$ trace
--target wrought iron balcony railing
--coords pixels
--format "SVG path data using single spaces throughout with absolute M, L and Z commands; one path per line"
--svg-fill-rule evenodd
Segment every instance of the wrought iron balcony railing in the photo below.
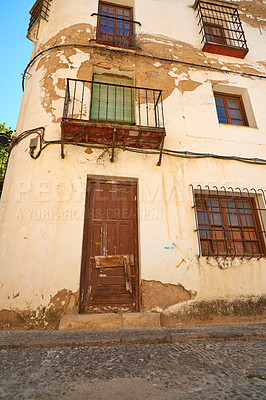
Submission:
M 62 122 L 62 140 L 65 142 L 76 142 L 96 144 L 103 144 L 107 146 L 121 146 L 154 149 L 162 149 L 165 134 L 163 102 L 162 97 L 162 90 L 137 87 L 95 80 L 91 81 L 72 79 L 67 79 L 64 108 Z M 105 80 L 111 79 L 110 77 Z
M 37 0 L 32 8 L 30 12 L 31 16 L 28 29 L 28 35 L 29 33 L 35 24 L 38 19 L 41 18 L 45 20 L 45 21 L 49 21 L 48 20 L 50 9 L 50 4 L 51 0 Z
M 102 82 L 71 79 L 67 78 L 67 83 L 63 118 L 70 118 L 103 121 L 151 127 L 164 127 L 164 119 L 162 95 L 162 90 L 146 88 Z
M 248 51 L 247 43 L 238 12 L 237 5 L 218 0 L 196 0 L 193 8 L 197 11 L 198 23 L 200 27 L 200 33 L 202 37 L 203 51 L 230 56 L 241 58 L 244 58 Z

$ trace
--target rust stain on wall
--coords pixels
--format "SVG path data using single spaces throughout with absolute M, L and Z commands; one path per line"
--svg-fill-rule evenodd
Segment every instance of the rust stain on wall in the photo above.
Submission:
M 181 284 L 165 284 L 158 281 L 150 280 L 152 281 L 142 280 L 141 285 L 141 297 L 142 311 L 148 311 L 153 309 L 157 307 L 164 310 L 171 306 L 180 302 L 185 301 L 191 300 L 196 297 L 196 293 L 185 289 Z

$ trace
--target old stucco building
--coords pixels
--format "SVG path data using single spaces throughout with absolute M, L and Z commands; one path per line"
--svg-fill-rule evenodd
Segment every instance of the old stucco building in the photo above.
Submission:
M 31 11 L 31 18 L 27 38 L 35 42 L 32 57 L 24 75 L 24 94 L 1 199 L 0 222 L 1 291 L 0 312 L 3 327 L 20 324 L 57 326 L 61 313 L 116 313 L 154 310 L 161 313 L 162 324 L 209 320 L 218 321 L 263 318 L 266 283 L 266 214 L 265 210 L 266 134 L 266 6 L 264 0 L 242 1 L 184 0 L 37 0 Z

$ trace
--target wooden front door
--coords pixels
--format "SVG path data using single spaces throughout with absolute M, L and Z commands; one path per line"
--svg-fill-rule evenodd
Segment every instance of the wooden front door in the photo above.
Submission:
M 128 312 L 139 311 L 139 282 L 137 224 L 137 179 L 108 177 L 88 176 L 84 228 L 82 263 L 80 287 L 80 312 Z

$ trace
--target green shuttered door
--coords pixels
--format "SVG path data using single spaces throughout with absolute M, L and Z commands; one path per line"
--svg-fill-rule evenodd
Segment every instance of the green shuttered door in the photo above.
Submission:
M 95 120 L 115 122 L 129 124 L 134 124 L 134 92 L 132 88 L 128 88 L 124 86 L 133 86 L 133 81 L 129 78 L 115 76 L 94 75 L 92 91 L 91 120 Z M 116 85 L 123 85 L 123 87 L 115 86 Z M 108 85 L 102 84 L 100 83 L 108 83 Z

